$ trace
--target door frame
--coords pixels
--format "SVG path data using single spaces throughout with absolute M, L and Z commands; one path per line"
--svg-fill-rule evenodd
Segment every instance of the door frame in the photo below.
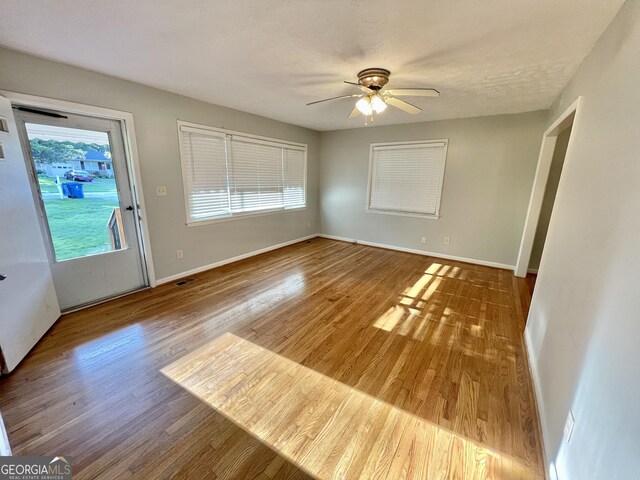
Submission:
M 132 113 L 89 105 L 8 91 L 0 90 L 0 94 L 4 96 L 14 105 L 40 108 L 119 121 L 121 125 L 124 144 L 125 158 L 131 185 L 132 198 L 137 203 L 139 216 L 138 227 L 138 244 L 142 257 L 142 262 L 145 267 L 148 282 L 150 287 L 157 286 L 156 276 L 153 264 L 149 230 L 143 191 L 142 182 L 133 115 Z
M 565 165 L 572 152 L 573 139 L 581 110 L 583 97 L 579 96 L 544 132 L 532 189 L 518 255 L 514 271 L 516 277 L 526 277 L 531 254 L 541 211 L 558 135 L 572 125 L 572 130 L 565 155 Z M 557 189 L 560 191 L 562 179 Z

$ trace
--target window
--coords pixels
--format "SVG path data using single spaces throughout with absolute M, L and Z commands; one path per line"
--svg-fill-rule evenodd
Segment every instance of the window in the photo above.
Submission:
M 281 211 L 305 207 L 306 145 L 290 143 L 235 133 L 179 122 L 182 170 L 187 214 L 187 224 L 191 224 L 250 214 Z
M 367 210 L 380 213 L 438 218 L 445 166 L 447 144 L 447 140 L 371 144 Z

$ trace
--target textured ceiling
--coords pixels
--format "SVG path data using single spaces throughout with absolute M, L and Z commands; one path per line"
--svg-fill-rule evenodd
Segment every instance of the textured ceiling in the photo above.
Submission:
M 622 5 L 622 0 L 397 0 L 392 2 L 377 0 L 161 0 L 1 0 L 0 5 L 0 44 L 14 49 L 179 93 L 187 96 L 319 130 L 350 128 L 364 126 L 364 118 L 347 119 L 354 102 L 349 99 L 307 107 L 306 102 L 355 92 L 341 80 L 355 80 L 356 72 L 365 67 L 383 67 L 393 71 L 389 87 L 433 87 L 441 91 L 441 98 L 406 98 L 426 111 L 414 117 L 390 108 L 375 120 L 377 124 L 394 124 L 439 119 L 529 111 L 548 108 Z

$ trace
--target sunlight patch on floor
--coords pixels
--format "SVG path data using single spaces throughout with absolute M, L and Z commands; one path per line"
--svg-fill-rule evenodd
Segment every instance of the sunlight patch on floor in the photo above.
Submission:
M 444 266 L 434 262 L 415 283 L 404 290 L 397 304 L 391 307 L 374 322 L 373 326 L 388 332 L 396 330 L 400 335 L 409 336 L 417 340 L 423 340 L 426 329 L 427 321 L 435 319 L 433 312 L 433 304 L 426 312 L 424 309 L 432 299 L 440 287 L 443 277 L 450 276 L 456 276 L 461 269 L 457 267 Z M 451 309 L 447 307 L 438 320 L 445 322 L 451 313 Z
M 181 386 L 285 458 L 315 477 L 321 479 L 345 478 L 388 479 L 406 478 L 523 479 L 536 477 L 521 462 L 375 398 L 232 334 L 226 333 L 161 370 L 164 375 Z

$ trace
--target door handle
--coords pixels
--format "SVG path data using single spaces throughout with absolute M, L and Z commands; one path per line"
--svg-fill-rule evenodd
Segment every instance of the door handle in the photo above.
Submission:
M 127 206 L 125 210 L 129 211 L 133 211 L 135 209 L 131 206 Z
M 0 281 L 2 281 L 6 279 L 7 277 L 7 275 L 0 273 Z

